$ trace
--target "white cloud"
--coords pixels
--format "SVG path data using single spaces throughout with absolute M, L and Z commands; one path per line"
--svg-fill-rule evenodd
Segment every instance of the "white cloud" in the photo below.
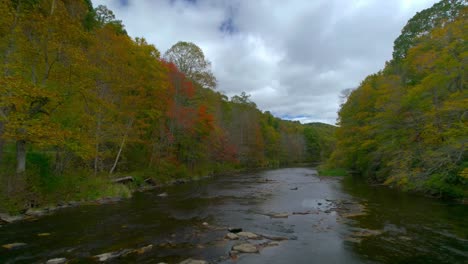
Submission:
M 212 62 L 214 72 L 219 81 L 218 89 L 230 96 L 245 91 L 252 95 L 251 99 L 263 110 L 267 110 L 280 117 L 286 117 L 303 122 L 319 121 L 334 124 L 339 106 L 339 94 L 342 89 L 357 87 L 364 77 L 383 68 L 385 62 L 391 58 L 393 41 L 399 34 L 406 21 L 418 11 L 431 6 L 436 0 L 397 0 L 393 1 L 373 0 L 348 1 L 344 0 L 293 0 L 289 1 L 243 0 L 128 0 L 128 5 L 122 5 L 122 0 L 93 0 L 95 5 L 102 4 L 107 5 L 125 25 L 128 32 L 132 37 L 143 36 L 163 52 L 180 40 L 193 42 L 202 48 L 207 56 Z M 220 30 L 223 24 L 230 30 L 232 34 Z

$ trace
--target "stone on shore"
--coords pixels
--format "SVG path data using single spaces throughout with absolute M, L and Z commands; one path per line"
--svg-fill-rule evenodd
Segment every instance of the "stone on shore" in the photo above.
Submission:
M 131 176 L 127 176 L 125 177 L 117 178 L 112 180 L 112 183 L 116 183 L 125 184 L 129 183 L 134 182 L 134 178 Z
M 0 213 L 0 222 L 2 221 L 7 223 L 11 223 L 22 220 L 25 218 L 23 217 L 25 216 L 21 215 L 12 216 L 8 214 Z

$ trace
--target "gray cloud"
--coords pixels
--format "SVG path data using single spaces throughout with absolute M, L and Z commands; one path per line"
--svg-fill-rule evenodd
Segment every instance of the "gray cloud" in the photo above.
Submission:
M 339 94 L 342 89 L 357 87 L 366 76 L 383 68 L 385 62 L 391 58 L 393 42 L 407 21 L 418 11 L 431 6 L 437 0 L 353 0 L 292 0 L 288 1 L 244 0 L 93 0 L 95 5 L 102 4 L 107 5 L 125 25 L 129 34 L 134 37 L 144 37 L 163 52 L 180 40 L 193 42 L 200 46 L 213 65 L 213 71 L 219 81 L 218 90 L 225 92 L 229 96 L 245 91 L 250 94 L 260 109 L 271 112 L 279 117 L 294 119 L 303 122 L 319 121 L 334 124 L 339 106 Z

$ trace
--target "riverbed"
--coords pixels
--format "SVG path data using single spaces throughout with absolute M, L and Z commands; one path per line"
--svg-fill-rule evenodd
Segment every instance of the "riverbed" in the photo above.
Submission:
M 210 263 L 466 263 L 468 259 L 468 206 L 396 191 L 380 186 L 371 186 L 356 178 L 319 177 L 314 168 L 287 168 L 211 178 L 134 194 L 131 199 L 104 205 L 87 205 L 60 210 L 51 215 L 6 225 L 0 226 L 0 244 L 25 243 L 20 247 L 9 249 L 0 247 L 0 263 L 42 263 L 55 258 L 66 258 L 69 263 L 98 263 L 97 255 L 114 252 L 116 257 L 110 259 L 108 263 L 178 263 L 188 258 L 204 260 Z M 231 226 L 256 234 L 256 239 L 241 238 L 234 240 L 224 238 Z M 258 253 L 231 252 L 233 246 L 244 243 L 251 244 L 257 249 Z

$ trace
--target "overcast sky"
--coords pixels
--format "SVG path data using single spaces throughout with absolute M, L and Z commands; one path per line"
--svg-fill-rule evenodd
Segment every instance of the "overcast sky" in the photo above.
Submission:
M 385 62 L 391 58 L 393 42 L 405 24 L 415 13 L 433 5 L 437 0 L 233 0 L 92 0 L 95 7 L 102 4 L 114 11 L 117 19 L 122 20 L 130 36 L 145 38 L 163 53 L 178 41 L 192 42 L 202 48 L 206 56 L 212 63 L 212 70 L 218 80 L 218 89 L 230 97 L 245 90 L 261 110 L 268 111 L 281 118 L 298 120 L 302 122 L 323 122 L 331 124 L 335 123 L 339 106 L 339 96 L 341 89 L 354 88 L 368 75 L 374 73 L 383 68 Z

